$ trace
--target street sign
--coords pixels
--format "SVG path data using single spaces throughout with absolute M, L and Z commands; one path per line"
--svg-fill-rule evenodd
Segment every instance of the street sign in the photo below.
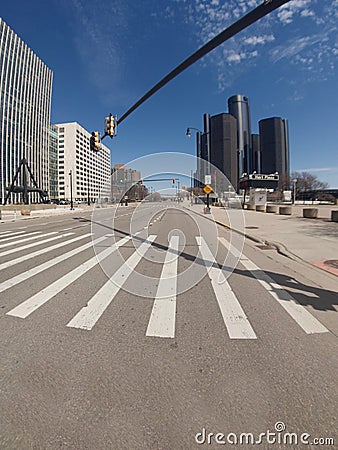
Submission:
M 259 188 L 276 189 L 278 186 L 279 176 L 276 172 L 275 174 L 254 174 L 246 175 L 240 178 L 239 182 L 240 186 L 240 189 L 255 188 Z
M 205 175 L 205 183 L 203 184 L 207 185 L 210 185 L 211 183 L 211 175 Z
M 203 190 L 207 195 L 211 193 L 212 191 L 213 193 L 213 189 L 207 184 L 203 189 Z

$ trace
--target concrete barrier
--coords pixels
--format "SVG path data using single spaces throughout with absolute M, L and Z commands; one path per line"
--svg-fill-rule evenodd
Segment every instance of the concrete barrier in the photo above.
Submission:
M 16 220 L 18 216 L 17 215 L 17 211 L 13 210 L 1 210 L 0 215 L 0 220 L 3 221 L 14 221 Z
M 256 205 L 256 211 L 259 212 L 265 212 L 265 205 Z
M 277 205 L 268 205 L 270 204 L 266 205 L 266 212 L 269 213 L 276 213 L 277 211 Z
M 279 208 L 279 214 L 282 215 L 292 215 L 292 207 L 290 206 L 282 206 L 280 207 Z
M 254 210 L 252 211 L 256 210 L 256 209 L 255 205 L 247 204 L 246 207 L 247 210 Z
M 331 220 L 334 222 L 338 222 L 338 210 L 335 210 L 331 211 Z
M 317 218 L 318 216 L 318 208 L 304 208 L 303 211 L 303 217 L 306 218 Z

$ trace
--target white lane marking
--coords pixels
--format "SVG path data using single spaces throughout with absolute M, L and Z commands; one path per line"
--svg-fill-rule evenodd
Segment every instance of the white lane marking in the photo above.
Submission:
M 27 244 L 23 246 L 8 250 L 5 251 L 0 253 L 0 257 L 2 257 L 11 254 L 34 247 L 34 246 L 38 246 L 51 241 L 62 238 L 62 236 L 64 236 L 65 235 L 59 234 L 58 235 L 44 240 Z M 75 233 L 71 233 L 69 234 L 73 234 Z
M 64 261 L 94 245 L 100 242 L 106 238 L 102 237 L 92 242 L 91 241 L 66 253 L 59 256 L 51 260 L 41 264 L 33 268 L 19 274 L 1 283 L 0 284 L 0 293 L 18 284 L 27 279 L 32 277 L 37 274 L 52 267 L 57 264 Z
M 90 300 L 86 306 L 81 309 L 67 325 L 69 327 L 87 330 L 91 330 L 118 293 L 121 288 L 151 245 L 151 244 L 156 238 L 156 236 L 152 235 L 148 237 L 147 241 L 143 242 L 137 249 L 125 262 L 117 271 Z
M 219 237 L 219 241 L 235 256 L 240 258 L 241 263 L 257 280 L 284 309 L 297 323 L 307 334 L 322 333 L 329 332 L 329 330 L 324 326 L 303 306 L 299 303 L 284 289 L 262 270 L 244 255 L 239 252 L 235 247 L 231 246 L 224 237 Z
M 177 287 L 178 250 L 179 246 L 179 236 L 172 236 L 169 244 L 161 274 L 158 287 L 146 333 L 146 336 L 153 336 L 167 338 L 175 338 L 175 332 L 176 301 Z
M 200 252 L 205 265 L 208 271 L 208 275 L 210 279 L 226 328 L 231 339 L 258 339 L 239 302 L 226 279 L 220 283 L 218 281 L 220 276 L 219 271 L 222 270 L 214 266 L 214 258 L 203 237 L 195 237 L 200 247 Z
M 33 240 L 41 238 L 47 236 L 49 236 L 57 234 L 57 232 L 50 232 L 48 233 L 35 235 L 27 238 L 17 240 L 19 241 L 12 242 L 8 242 L 0 245 L 0 248 L 4 248 L 10 246 L 17 245 L 17 244 Z
M 51 251 L 62 247 L 83 239 L 91 235 L 90 233 L 80 236 L 74 238 L 42 249 L 22 256 L 12 260 L 6 262 L 0 265 L 0 271 L 4 269 L 20 263 L 27 260 L 46 253 Z M 75 234 L 70 232 L 45 240 L 50 241 L 74 235 Z
M 81 225 L 77 225 L 73 227 L 66 228 L 59 231 L 67 231 L 71 230 L 76 229 L 87 226 L 89 225 L 89 221 L 88 223 Z
M 131 236 L 127 236 L 116 243 L 112 244 L 109 248 L 96 255 L 85 262 L 50 285 L 28 299 L 7 313 L 7 315 L 23 318 L 25 318 L 47 302 L 69 285 L 75 281 L 112 253 L 119 247 L 123 245 L 131 239 Z M 92 245 L 91 241 L 88 245 Z M 102 240 L 103 238 L 98 238 Z
M 21 234 L 26 232 L 24 231 L 5 231 L 0 233 L 0 238 L 5 237 L 12 235 L 16 235 Z
M 0 242 L 6 242 L 11 240 L 15 240 L 15 239 L 23 237 L 23 235 L 19 236 L 16 235 L 19 234 L 25 233 L 24 231 L 22 232 L 14 233 L 11 235 L 7 235 L 11 237 L 4 236 L 6 237 L 2 239 L 1 240 Z M 25 236 L 30 236 L 35 235 L 41 233 L 41 231 L 36 231 L 34 232 L 26 233 Z M 10 243 L 9 245 L 11 245 Z

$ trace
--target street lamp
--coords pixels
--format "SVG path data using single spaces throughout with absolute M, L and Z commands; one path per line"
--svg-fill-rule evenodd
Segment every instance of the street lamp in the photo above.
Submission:
M 74 210 L 73 203 L 73 182 L 72 175 L 72 171 L 71 169 L 69 173 L 70 181 L 70 191 L 71 201 L 71 205 L 70 209 L 73 210 Z
M 292 180 L 293 184 L 293 204 L 295 204 L 296 198 L 296 184 L 298 180 L 296 179 L 294 179 Z
M 89 177 L 89 170 L 88 168 L 87 177 L 87 203 L 89 207 L 90 205 L 90 192 Z
M 198 150 L 201 154 L 201 136 L 204 135 L 206 136 L 206 144 L 207 156 L 206 165 L 203 164 L 204 183 L 202 183 L 206 185 L 211 184 L 210 155 L 210 131 L 209 127 L 210 123 L 210 118 L 209 114 L 204 114 L 204 132 L 196 128 L 192 127 L 187 128 L 186 134 L 187 138 L 191 136 L 190 130 L 192 129 L 197 131 L 198 141 Z M 207 211 L 210 212 L 209 198 L 209 194 L 207 194 Z M 200 181 L 203 181 L 203 178 L 202 174 L 197 169 L 198 173 L 198 178 L 202 178 Z M 201 156 L 198 154 L 199 158 Z M 205 173 L 204 170 L 204 166 L 205 168 Z M 216 185 L 215 190 L 216 192 Z M 205 158 L 200 158 L 203 159 Z M 199 165 L 199 160 L 198 163 Z
M 209 114 L 204 114 L 205 124 L 206 131 L 204 132 L 197 128 L 193 127 L 188 127 L 186 131 L 186 135 L 189 139 L 191 136 L 191 130 L 194 130 L 198 132 L 200 136 L 205 135 L 206 137 L 206 145 L 207 155 L 206 174 L 204 175 L 209 175 L 210 177 L 210 134 L 208 122 L 209 122 Z M 205 179 L 203 184 L 208 184 L 206 183 L 205 183 Z

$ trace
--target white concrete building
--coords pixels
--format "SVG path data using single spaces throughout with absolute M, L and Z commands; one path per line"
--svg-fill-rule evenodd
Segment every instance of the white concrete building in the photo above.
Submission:
M 53 73 L 4 21 L 0 17 L 0 200 L 3 204 L 6 194 L 6 189 L 12 182 L 21 159 L 26 158 L 39 188 L 49 191 L 49 143 L 50 111 Z M 9 203 L 15 203 L 21 201 L 21 194 L 10 194 Z M 38 194 L 31 194 L 30 201 L 34 202 L 39 199 Z M 17 184 L 22 185 L 22 180 L 20 176 Z
M 110 150 L 102 143 L 99 152 L 90 151 L 90 140 L 91 134 L 76 122 L 66 123 L 56 124 L 58 131 L 58 151 L 59 199 L 71 200 L 71 177 L 72 181 L 73 201 L 79 201 L 86 202 L 89 196 L 91 203 L 100 197 L 104 202 L 110 200 L 111 192 L 110 184 L 111 180 Z

